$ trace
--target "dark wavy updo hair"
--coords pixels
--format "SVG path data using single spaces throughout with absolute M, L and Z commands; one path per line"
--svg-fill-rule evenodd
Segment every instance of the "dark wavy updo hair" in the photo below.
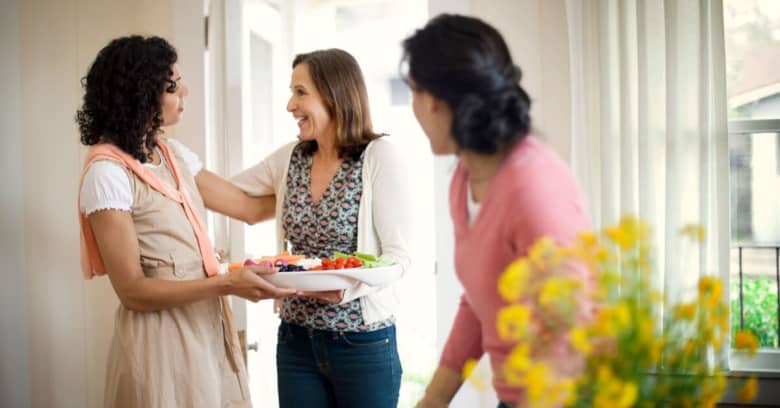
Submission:
M 135 35 L 114 39 L 100 51 L 81 82 L 85 92 L 81 108 L 77 111 L 76 120 L 79 126 L 81 141 L 84 145 L 92 145 L 103 142 L 114 144 L 143 163 L 149 159 L 144 152 L 144 144 L 147 151 L 151 151 L 157 144 L 157 135 L 163 122 L 162 116 L 161 99 L 163 92 L 176 92 L 176 83 L 171 80 L 173 64 L 177 61 L 177 53 L 173 46 L 160 37 L 145 37 Z
M 459 148 L 489 154 L 505 151 L 523 139 L 531 130 L 530 98 L 520 85 L 521 71 L 512 61 L 507 45 L 498 31 L 480 19 L 458 15 L 442 14 L 429 21 L 425 26 L 403 41 L 403 63 L 407 63 L 407 75 L 413 82 L 413 86 L 447 102 L 453 113 L 452 133 Z

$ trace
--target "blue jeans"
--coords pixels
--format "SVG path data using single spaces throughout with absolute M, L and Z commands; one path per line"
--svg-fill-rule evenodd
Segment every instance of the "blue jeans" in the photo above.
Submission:
M 350 408 L 354 407 L 397 408 L 402 370 L 397 350 L 395 326 L 371 332 L 357 333 L 314 330 L 282 322 L 278 332 L 277 359 L 278 387 L 280 408 Z
M 500 402 L 498 406 L 498 408 L 511 408 L 511 405 L 508 404 L 503 402 Z

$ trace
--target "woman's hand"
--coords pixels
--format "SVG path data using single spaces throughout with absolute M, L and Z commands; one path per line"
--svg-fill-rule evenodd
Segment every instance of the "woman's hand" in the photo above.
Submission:
M 251 265 L 235 270 L 221 276 L 225 279 L 226 293 L 238 296 L 254 302 L 265 299 L 278 298 L 299 294 L 295 289 L 278 288 L 259 276 L 260 275 L 267 275 L 276 273 L 275 269 L 271 267 L 262 265 Z
M 302 292 L 300 295 L 301 296 L 307 297 L 315 299 L 331 304 L 339 304 L 342 302 L 344 295 L 344 290 L 335 290 L 331 291 Z
M 444 408 L 448 407 L 450 402 L 462 383 L 461 375 L 457 372 L 445 366 L 439 366 L 435 372 L 431 381 L 427 387 L 423 399 L 416 404 L 416 408 Z

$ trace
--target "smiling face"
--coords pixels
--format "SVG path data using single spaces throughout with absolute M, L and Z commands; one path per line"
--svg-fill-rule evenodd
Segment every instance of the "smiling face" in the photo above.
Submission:
M 172 74 L 170 78 L 170 82 L 167 82 L 161 97 L 161 103 L 162 117 L 163 121 L 162 126 L 168 126 L 173 125 L 179 122 L 182 116 L 184 109 L 184 99 L 188 94 L 188 88 L 182 80 L 180 72 L 177 64 L 173 64 L 171 68 Z
M 335 124 L 321 95 L 311 78 L 307 64 L 302 63 L 295 66 L 293 70 L 290 87 L 292 93 L 287 105 L 287 111 L 291 113 L 298 123 L 299 131 L 299 139 L 305 141 L 335 137 Z
M 429 140 L 432 152 L 436 155 L 448 155 L 457 153 L 458 147 L 451 133 L 452 125 L 452 112 L 448 104 L 444 101 L 434 96 L 429 92 L 418 87 L 411 78 L 407 78 L 407 82 L 412 91 L 412 109 L 417 120 Z

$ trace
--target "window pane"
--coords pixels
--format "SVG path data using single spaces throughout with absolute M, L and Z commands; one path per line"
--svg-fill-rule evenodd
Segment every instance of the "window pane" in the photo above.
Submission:
M 761 347 L 778 348 L 778 258 L 780 254 L 780 170 L 780 134 L 776 132 L 766 133 L 743 133 L 731 134 L 729 140 L 730 162 L 731 224 L 731 283 L 730 298 L 732 331 L 746 329 L 754 332 L 759 339 Z
M 729 134 L 731 229 L 731 276 L 730 299 L 732 332 L 742 329 L 751 330 L 759 339 L 762 348 L 778 348 L 778 306 L 780 253 L 780 126 L 755 127 L 756 119 L 780 119 L 780 20 L 780 0 L 724 0 L 724 26 L 729 117 L 732 122 L 732 130 L 741 123 L 751 125 Z
M 780 0 L 724 0 L 724 16 L 729 114 L 732 119 L 780 118 L 780 53 Z

